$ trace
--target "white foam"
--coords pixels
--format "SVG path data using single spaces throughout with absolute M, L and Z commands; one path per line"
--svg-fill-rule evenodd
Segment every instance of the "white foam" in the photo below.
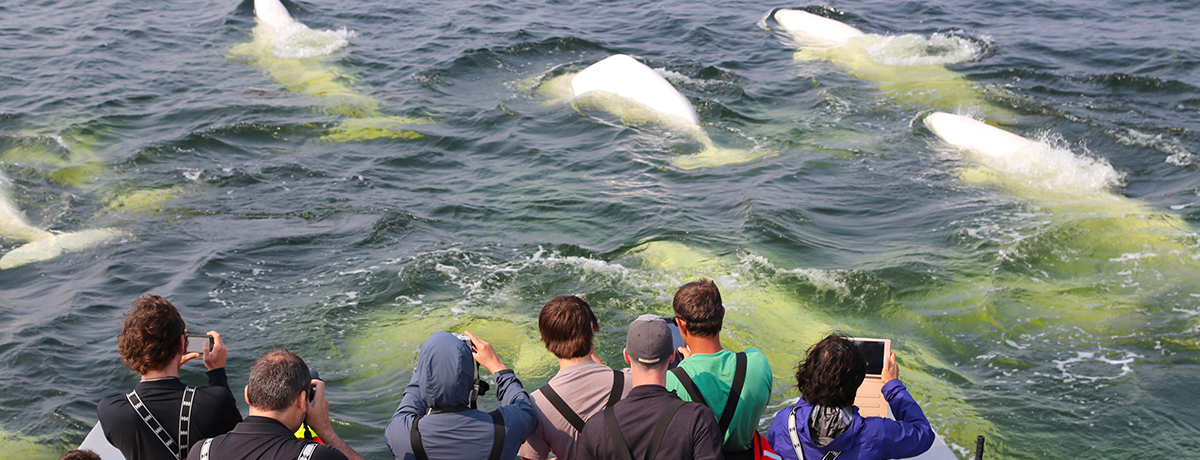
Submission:
M 1152 135 L 1132 129 L 1122 130 L 1110 130 L 1109 134 L 1113 136 L 1118 143 L 1129 146 L 1153 148 L 1169 155 L 1165 160 L 1166 163 L 1181 167 L 1193 164 L 1194 160 L 1194 154 L 1187 150 L 1178 139 L 1165 137 L 1161 134 Z
M 914 34 L 909 34 L 890 36 L 869 34 L 856 38 L 862 41 L 864 48 L 871 59 L 878 63 L 891 66 L 916 66 L 951 65 L 969 61 L 979 58 L 985 50 L 982 44 L 965 37 L 940 33 L 936 33 L 928 37 Z
M 314 31 L 298 21 L 288 25 L 277 28 L 271 37 L 272 48 L 274 57 L 287 59 L 310 58 L 329 55 L 346 47 L 349 43 L 349 39 L 356 36 L 356 32 L 348 30 L 344 27 L 337 30 L 326 30 Z

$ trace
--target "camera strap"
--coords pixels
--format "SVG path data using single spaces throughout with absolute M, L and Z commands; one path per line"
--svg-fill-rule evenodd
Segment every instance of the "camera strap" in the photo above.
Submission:
M 494 437 L 492 448 L 489 454 L 488 460 L 500 460 L 503 451 L 505 439 L 505 428 L 504 419 L 499 408 L 489 413 L 492 420 Z M 419 426 L 420 417 L 413 421 L 410 433 L 410 445 L 413 451 L 414 457 L 418 460 L 429 460 L 421 439 L 418 426 Z
M 735 371 L 729 394 L 726 401 L 719 424 L 722 435 L 724 439 L 730 426 L 740 400 L 740 394 L 743 388 L 747 371 L 747 356 L 744 352 L 740 352 L 735 355 Z M 712 408 L 707 402 L 690 376 L 683 367 L 677 367 L 671 370 L 685 389 L 693 402 L 698 402 Z
M 165 428 L 157 420 L 145 405 L 135 390 L 126 394 L 127 400 L 147 426 L 172 454 L 176 456 L 176 460 L 182 460 L 186 458 L 189 445 L 190 416 L 196 388 L 188 386 L 185 390 L 182 399 L 178 429 L 178 441 L 172 439 Z
M 681 399 L 673 398 L 663 410 L 652 434 L 646 455 L 645 460 L 655 460 L 669 424 L 678 410 L 685 404 Z M 621 459 L 626 460 L 633 460 L 633 453 L 624 436 L 616 419 L 614 408 L 610 407 L 604 410 L 603 414 L 610 436 Z
M 557 393 L 548 383 L 539 389 L 542 394 L 577 432 L 581 432 L 585 422 Z M 605 409 L 611 407 L 620 400 L 624 389 L 624 373 L 621 371 L 613 370 L 614 377 L 613 384 Z
M 795 414 L 799 408 L 799 402 L 791 411 L 788 418 L 788 430 L 792 444 L 798 458 L 806 460 L 804 453 L 802 444 L 798 434 Z M 827 451 L 821 460 L 835 460 L 841 455 L 842 451 Z
M 317 443 L 309 443 L 304 446 L 298 457 L 298 460 L 310 460 L 318 445 Z M 208 438 L 202 443 L 200 451 L 200 460 L 210 460 L 210 451 L 212 442 L 214 438 Z

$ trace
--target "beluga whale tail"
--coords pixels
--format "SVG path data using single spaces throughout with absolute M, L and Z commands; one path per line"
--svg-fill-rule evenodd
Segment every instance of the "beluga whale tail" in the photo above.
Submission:
M 55 234 L 30 225 L 24 215 L 10 199 L 11 184 L 8 178 L 0 172 L 0 238 L 22 241 L 28 243 L 8 252 L 0 258 L 0 270 L 13 268 L 28 264 L 52 259 L 64 253 L 81 251 L 122 235 L 121 231 L 114 229 L 92 229 L 69 233 Z
M 764 29 L 771 29 L 770 19 L 801 48 L 793 55 L 796 60 L 830 62 L 859 78 L 876 83 L 879 89 L 893 99 L 921 109 L 936 108 L 942 110 L 971 112 L 995 120 L 1008 122 L 1014 118 L 1011 112 L 993 104 L 987 96 L 988 88 L 944 67 L 977 59 L 986 54 L 991 47 L 986 41 L 952 33 L 936 33 L 930 36 L 912 34 L 884 35 L 866 33 L 848 24 L 803 10 L 789 9 L 775 9 L 758 23 Z
M 554 79 L 543 87 L 549 91 L 559 93 L 560 99 L 569 99 L 576 108 L 592 106 L 617 116 L 627 125 L 653 123 L 693 139 L 703 146 L 702 152 L 678 158 L 671 163 L 682 170 L 745 162 L 756 159 L 763 154 L 752 150 L 723 148 L 716 145 L 701 126 L 691 103 L 668 81 L 648 66 L 627 55 L 619 54 L 604 59 L 575 74 Z

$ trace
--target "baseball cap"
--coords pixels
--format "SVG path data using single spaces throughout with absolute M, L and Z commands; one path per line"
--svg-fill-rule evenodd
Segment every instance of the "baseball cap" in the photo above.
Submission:
M 673 346 L 672 335 L 665 321 L 658 316 L 646 314 L 639 317 L 631 323 L 628 332 L 626 350 L 632 360 L 636 360 L 640 363 L 646 365 L 656 365 L 668 361 L 675 351 Z

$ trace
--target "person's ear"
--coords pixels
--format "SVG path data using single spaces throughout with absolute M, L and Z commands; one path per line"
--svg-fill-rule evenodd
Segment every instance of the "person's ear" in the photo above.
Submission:
M 307 391 L 301 391 L 297 397 L 294 403 L 297 406 L 301 413 L 306 413 L 308 408 Z
M 627 349 L 623 348 L 623 354 L 625 363 L 630 364 L 632 363 L 630 355 L 627 353 Z
M 687 335 L 691 335 L 687 330 L 686 322 L 679 317 L 675 317 L 675 322 L 680 332 L 681 336 L 686 334 Z
M 249 385 L 247 384 L 244 388 L 244 398 L 248 405 L 250 403 L 248 395 Z

